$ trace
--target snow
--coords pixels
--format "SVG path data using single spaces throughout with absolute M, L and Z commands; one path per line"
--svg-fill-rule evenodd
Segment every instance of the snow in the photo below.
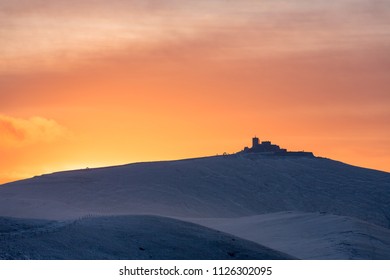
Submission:
M 390 230 L 385 228 L 352 218 L 340 216 L 315 213 L 291 212 L 281 212 L 277 213 L 267 214 L 240 218 L 216 219 L 195 219 L 190 221 L 218 230 L 232 234 L 237 236 L 287 253 L 302 259 L 390 259 Z
M 1 229 L 5 223 L 7 230 L 0 230 L 0 259 L 149 259 L 224 259 L 228 260 L 243 259 L 292 259 L 292 257 L 249 241 L 245 240 L 195 224 L 157 216 L 110 216 L 106 217 L 92 217 L 66 222 L 50 222 L 13 219 L 0 219 Z M 33 224 L 30 230 L 25 229 Z
M 226 232 L 304 259 L 368 259 L 389 258 L 390 198 L 390 173 L 355 167 L 324 158 L 232 155 L 173 161 L 142 163 L 113 167 L 62 172 L 37 177 L 0 186 L 0 216 L 28 219 L 75 220 L 85 216 L 154 215 L 175 218 L 178 223 L 182 220 L 193 222 Z

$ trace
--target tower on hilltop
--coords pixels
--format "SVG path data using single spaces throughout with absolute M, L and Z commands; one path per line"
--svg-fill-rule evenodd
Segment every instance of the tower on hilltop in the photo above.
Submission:
M 313 153 L 312 152 L 298 151 L 287 151 L 287 149 L 280 148 L 280 146 L 274 144 L 270 141 L 262 141 L 260 144 L 259 138 L 255 136 L 255 137 L 252 138 L 252 146 L 251 148 L 245 147 L 242 153 L 251 154 L 259 154 L 265 156 L 290 156 L 311 157 L 315 157 Z
M 258 146 L 259 144 L 259 138 L 257 138 L 256 136 L 252 138 L 252 148 L 254 148 Z

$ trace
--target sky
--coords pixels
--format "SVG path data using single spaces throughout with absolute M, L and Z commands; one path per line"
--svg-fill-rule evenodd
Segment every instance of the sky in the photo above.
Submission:
M 344 0 L 336 1 L 302 0 L 165 0 L 51 0 L 0 0 L 0 183 L 16 180 L 54 171 L 122 164 L 133 162 L 178 159 L 236 152 L 251 144 L 251 138 L 256 135 L 261 140 L 269 140 L 289 150 L 311 151 L 316 155 L 364 167 L 390 172 L 390 2 L 385 0 Z

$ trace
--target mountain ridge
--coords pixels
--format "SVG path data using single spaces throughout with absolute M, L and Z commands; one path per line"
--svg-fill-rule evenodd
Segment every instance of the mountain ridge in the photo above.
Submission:
M 386 204 L 390 199 L 390 173 L 355 167 L 327 159 L 319 158 L 284 158 L 260 156 L 256 159 L 235 155 L 197 158 L 183 160 L 128 164 L 113 167 L 60 172 L 6 184 L 0 187 L 0 199 L 4 203 L 12 198 L 32 201 L 39 200 L 49 203 L 55 202 L 67 206 L 87 210 L 86 214 L 105 211 L 100 205 L 113 209 L 108 214 L 133 214 L 154 214 L 154 204 L 167 216 L 174 216 L 179 208 L 184 216 L 203 217 L 234 217 L 292 210 L 308 212 L 327 212 L 332 214 L 351 216 L 389 227 L 389 221 L 386 216 L 390 211 L 390 206 Z M 86 202 L 78 203 L 78 197 L 84 195 Z M 345 203 L 349 204 L 351 209 L 346 211 Z M 0 207 L 0 215 L 4 214 L 4 207 Z M 361 210 L 365 207 L 369 211 L 365 214 Z M 140 202 L 145 203 L 142 208 Z M 124 205 L 135 206 L 129 208 Z M 180 200 L 175 198 L 180 195 Z

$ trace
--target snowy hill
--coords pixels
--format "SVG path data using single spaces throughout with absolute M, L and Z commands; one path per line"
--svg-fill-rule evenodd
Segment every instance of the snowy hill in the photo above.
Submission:
M 238 218 L 216 219 L 198 219 L 192 221 L 215 229 L 235 235 L 242 238 L 256 242 L 287 253 L 302 259 L 390 259 L 390 229 L 385 228 L 352 218 L 343 216 L 339 216 L 316 213 L 284 212 L 266 214 L 254 216 Z
M 7 230 L 0 230 L 0 259 L 225 259 L 229 260 L 240 259 L 292 259 L 292 257 L 252 242 L 248 241 L 194 224 L 167 218 L 154 216 L 110 216 L 108 217 L 95 217 L 63 222 L 36 221 L 15 219 L 0 219 L 0 229 L 4 224 Z M 32 225 L 31 229 L 25 229 Z
M 390 222 L 390 173 L 355 167 L 331 160 L 313 157 L 249 156 L 237 154 L 229 156 L 221 156 L 175 161 L 140 163 L 114 167 L 63 172 L 41 176 L 0 186 L 0 216 L 56 220 L 75 219 L 88 215 L 157 215 L 192 221 L 212 227 L 212 224 L 207 224 L 207 219 L 230 219 L 230 225 L 215 223 L 214 228 L 266 245 L 297 257 L 310 258 L 389 258 L 388 246 L 378 246 L 379 253 L 376 257 L 367 253 L 363 247 L 359 247 L 360 242 L 370 242 L 379 236 L 380 241 L 388 245 Z M 324 236 L 330 234 L 328 230 L 336 232 L 346 232 L 350 231 L 359 235 L 366 224 L 370 230 L 367 239 L 354 238 L 350 245 L 352 252 L 356 249 L 358 253 L 338 252 L 340 246 L 314 244 L 316 239 L 326 243 Z M 318 227 L 324 229 L 312 233 L 313 245 L 324 251 L 320 253 L 312 251 L 304 252 L 302 246 L 297 245 L 294 250 L 292 244 L 302 242 L 308 227 Z M 286 211 L 298 211 L 304 214 L 299 220 L 293 215 L 284 215 L 282 221 L 276 215 L 273 223 L 264 223 L 265 215 Z M 270 242 L 270 237 L 275 230 L 287 232 L 278 242 Z M 336 242 L 350 239 L 346 234 L 336 234 Z M 246 220 L 248 229 L 240 231 L 238 225 Z M 267 226 L 269 233 L 257 231 Z M 295 233 L 289 238 L 289 233 L 293 228 Z M 252 232 L 253 236 L 241 234 L 245 232 Z M 279 225 L 286 225 L 285 229 Z

